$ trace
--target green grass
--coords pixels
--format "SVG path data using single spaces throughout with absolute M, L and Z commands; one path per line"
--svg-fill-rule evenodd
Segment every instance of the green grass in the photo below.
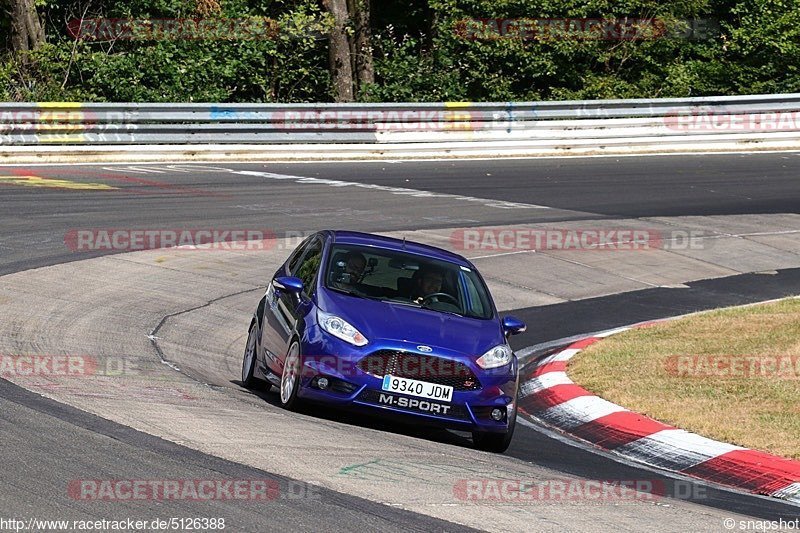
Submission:
M 568 374 L 577 383 L 601 397 L 658 420 L 711 438 L 800 460 L 800 320 L 800 299 L 788 299 L 771 304 L 715 311 L 616 335 L 591 346 L 573 359 L 568 366 Z M 674 363 L 677 356 L 699 356 L 704 361 L 710 356 L 725 356 L 740 360 L 745 356 L 793 358 L 792 371 L 764 376 L 746 372 L 731 376 L 721 376 L 714 373 L 679 373 Z

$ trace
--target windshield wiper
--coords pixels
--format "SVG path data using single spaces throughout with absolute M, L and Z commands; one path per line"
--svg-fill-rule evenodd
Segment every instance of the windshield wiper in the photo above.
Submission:
M 362 295 L 361 293 L 354 291 L 344 289 L 335 287 L 327 287 L 328 289 L 345 294 L 353 296 L 357 296 L 361 297 Z
M 412 302 L 401 300 L 397 300 L 389 298 L 383 300 L 381 301 L 385 301 L 389 303 L 401 305 L 405 306 L 409 306 L 417 308 L 420 308 L 421 306 Z
M 461 317 L 466 317 L 466 315 L 454 311 L 450 311 L 432 307 L 427 306 L 420 304 L 412 304 L 419 308 L 449 314 Z
M 438 309 L 427 307 L 422 307 L 422 308 L 435 311 L 460 317 L 466 317 L 466 315 L 452 311 L 450 311 Z
M 375 300 L 380 301 L 380 298 L 374 297 L 356 290 L 349 290 L 333 287 L 328 287 L 328 289 L 348 295 L 366 299 Z

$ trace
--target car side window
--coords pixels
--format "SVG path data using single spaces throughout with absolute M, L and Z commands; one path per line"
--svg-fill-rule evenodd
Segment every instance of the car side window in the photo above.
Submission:
M 313 283 L 320 268 L 322 256 L 323 245 L 321 239 L 314 239 L 309 245 L 302 259 L 298 265 L 297 271 L 294 275 L 302 280 L 304 285 L 304 293 L 310 295 L 313 291 Z
M 462 279 L 469 303 L 467 306 L 474 314 L 483 315 L 487 311 L 484 307 L 484 302 L 480 299 L 479 293 L 472 280 L 467 276 L 463 275 L 459 277 Z
M 289 276 L 297 276 L 298 267 L 301 260 L 305 252 L 309 246 L 313 238 L 309 237 L 302 243 L 296 249 L 293 253 L 288 262 L 287 267 Z

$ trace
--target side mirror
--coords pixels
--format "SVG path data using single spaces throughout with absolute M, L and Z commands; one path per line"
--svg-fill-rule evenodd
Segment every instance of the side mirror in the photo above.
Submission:
M 505 335 L 508 336 L 516 335 L 522 333 L 526 331 L 527 327 L 525 323 L 513 316 L 508 316 L 502 319 L 502 325 Z
M 297 277 L 285 276 L 287 277 L 280 277 L 276 278 L 272 281 L 272 285 L 279 290 L 295 294 L 300 294 L 303 290 L 303 281 Z

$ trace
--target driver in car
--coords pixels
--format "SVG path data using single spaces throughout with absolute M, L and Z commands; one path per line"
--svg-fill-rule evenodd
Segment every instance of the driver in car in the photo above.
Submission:
M 420 275 L 416 279 L 412 289 L 411 300 L 420 305 L 424 299 L 430 295 L 442 292 L 443 274 L 441 271 L 429 268 L 426 268 L 420 271 Z

